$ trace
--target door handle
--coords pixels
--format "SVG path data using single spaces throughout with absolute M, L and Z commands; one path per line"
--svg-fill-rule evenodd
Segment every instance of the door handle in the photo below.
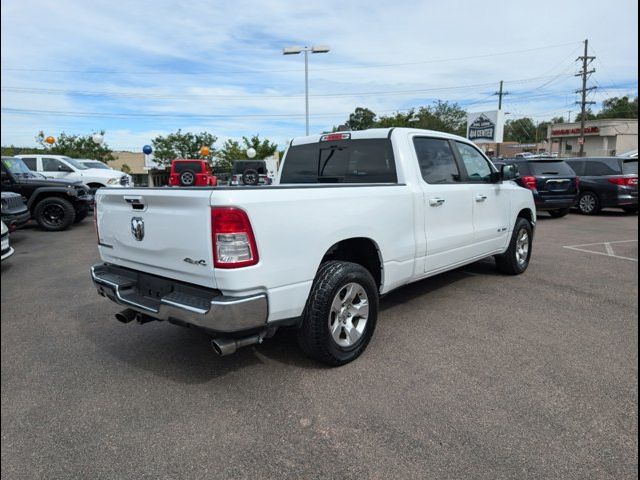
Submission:
M 477 195 L 475 198 L 476 202 L 482 202 L 486 201 L 488 197 L 485 195 Z
M 445 199 L 437 197 L 435 198 L 431 198 L 429 201 L 429 205 L 433 207 L 437 207 L 442 205 L 445 203 Z

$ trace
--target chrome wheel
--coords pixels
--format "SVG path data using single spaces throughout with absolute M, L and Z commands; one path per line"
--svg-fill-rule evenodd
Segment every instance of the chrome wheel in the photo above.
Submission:
M 363 334 L 365 330 L 369 313 L 369 302 L 365 289 L 360 285 L 356 283 L 348 283 L 337 292 L 331 305 L 328 321 L 328 326 L 334 341 L 341 347 L 350 347 L 356 344 Z
M 596 198 L 591 194 L 584 194 L 580 199 L 579 204 L 580 210 L 584 213 L 588 214 L 593 212 L 596 208 L 597 202 Z
M 518 233 L 516 244 L 516 259 L 520 267 L 524 265 L 528 262 L 528 258 L 530 245 L 530 239 L 529 234 L 526 229 L 521 229 Z

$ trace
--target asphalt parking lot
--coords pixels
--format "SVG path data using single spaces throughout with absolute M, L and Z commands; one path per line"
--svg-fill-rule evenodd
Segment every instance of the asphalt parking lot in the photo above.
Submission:
M 16 254 L 2 265 L 2 377 L 2 478 L 391 478 L 637 478 L 638 468 L 638 270 L 638 218 L 611 211 L 593 218 L 573 215 L 555 221 L 541 213 L 530 270 L 521 277 L 497 275 L 488 260 L 401 289 L 383 298 L 377 330 L 367 351 L 355 362 L 339 369 L 327 369 L 304 358 L 291 332 L 281 332 L 265 343 L 224 358 L 215 357 L 204 334 L 163 323 L 121 325 L 113 316 L 118 307 L 96 294 L 87 275 L 89 266 L 99 260 L 91 218 L 67 232 L 47 233 L 31 227 L 11 235 Z

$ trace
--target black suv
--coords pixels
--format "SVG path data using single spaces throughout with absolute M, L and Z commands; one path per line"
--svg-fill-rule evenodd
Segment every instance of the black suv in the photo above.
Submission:
M 31 172 L 21 159 L 13 157 L 2 157 L 1 168 L 1 185 L 2 191 L 8 191 L 17 193 L 27 199 L 27 204 L 32 216 L 44 230 L 59 231 L 67 229 L 71 224 L 81 221 L 90 211 L 94 196 L 88 194 L 89 188 L 80 182 L 74 182 L 46 178 L 37 173 Z
M 566 161 L 581 179 L 581 192 L 578 204 L 579 211 L 586 215 L 597 214 L 602 208 L 617 207 L 629 213 L 636 213 L 638 209 L 638 158 L 612 157 L 584 157 L 567 159 Z
M 504 161 L 495 165 L 505 162 L 517 165 L 519 175 L 515 180 L 519 185 L 532 191 L 537 210 L 542 211 L 548 211 L 551 216 L 557 218 L 567 215 L 576 203 L 578 198 L 580 186 L 580 180 L 568 164 L 562 160 L 554 158 L 547 159 L 541 158 L 528 159 L 517 158 Z
M 29 210 L 22 196 L 16 193 L 7 191 L 3 191 L 0 193 L 1 199 L 1 219 L 9 229 L 9 231 L 13 231 L 28 222 L 31 217 Z

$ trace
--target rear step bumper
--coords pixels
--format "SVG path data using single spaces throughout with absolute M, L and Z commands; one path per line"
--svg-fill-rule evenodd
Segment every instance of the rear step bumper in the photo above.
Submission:
M 266 326 L 268 313 L 268 302 L 265 294 L 260 294 L 242 297 L 231 297 L 222 295 L 219 291 L 191 285 L 173 280 L 107 264 L 98 264 L 91 267 L 92 280 L 99 294 L 108 298 L 116 303 L 158 320 L 178 321 L 216 332 L 237 332 Z M 150 284 L 154 291 L 151 296 L 149 289 Z

